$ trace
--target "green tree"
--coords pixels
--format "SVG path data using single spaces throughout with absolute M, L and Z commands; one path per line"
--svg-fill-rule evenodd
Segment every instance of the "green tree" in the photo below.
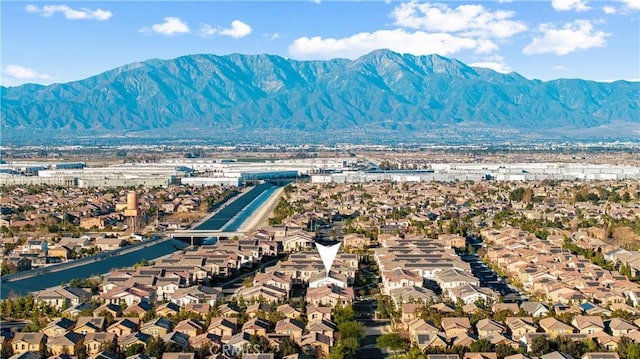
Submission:
M 388 334 L 384 334 L 380 336 L 376 339 L 376 343 L 379 348 L 383 348 L 392 351 L 400 350 L 404 350 L 408 347 L 408 343 L 397 333 L 390 333 Z
M 3 318 L 12 318 L 14 314 L 13 311 L 13 302 L 11 298 L 9 298 L 5 300 L 3 310 L 1 314 Z
M 249 339 L 253 349 L 254 348 L 259 349 L 260 352 L 264 352 L 267 353 L 272 352 L 273 349 L 269 341 L 266 337 L 259 335 L 251 335 Z
M 280 352 L 283 357 L 301 352 L 301 349 L 299 345 L 289 338 L 287 337 L 281 340 L 278 348 Z
M 581 357 L 584 352 L 585 354 L 584 347 L 585 347 L 582 343 L 578 342 L 566 337 L 562 336 L 555 339 L 558 352 L 559 351 L 568 354 L 576 358 Z
M 195 350 L 195 358 L 198 359 L 205 359 L 211 356 L 211 345 L 207 344 L 200 347 Z
M 414 346 L 403 356 L 403 359 L 425 359 L 426 357 L 420 350 L 418 347 Z
M 346 321 L 348 322 L 343 322 L 338 325 L 338 330 L 342 339 L 345 340 L 349 338 L 354 338 L 358 340 L 362 337 L 363 333 L 363 328 L 362 324 L 356 321 Z
M 355 311 L 354 311 L 352 306 L 351 305 L 343 306 L 339 304 L 335 307 L 334 312 L 334 322 L 338 325 L 339 325 L 344 322 L 351 321 L 355 320 Z
M 621 337 L 619 342 L 618 343 L 617 352 L 620 358 L 622 359 L 626 359 L 628 355 L 628 346 L 634 342 L 628 337 Z
M 156 314 L 155 310 L 151 309 L 147 311 L 146 311 L 143 316 L 142 319 L 143 322 L 147 322 L 152 320 L 156 318 Z
M 551 343 L 543 334 L 533 339 L 531 346 L 531 355 L 538 357 L 553 351 Z
M 3 358 L 9 358 L 14 355 L 13 354 L 12 346 L 10 345 L 4 345 L 3 344 L 2 349 L 0 352 L 0 357 Z
M 640 359 L 640 344 L 636 343 L 632 343 L 627 346 L 626 357 L 626 359 Z
M 354 337 L 348 337 L 348 338 L 341 340 L 345 354 L 346 357 L 351 358 L 355 358 L 357 349 L 360 347 L 359 341 L 360 340 Z
M 470 346 L 470 351 L 473 352 L 493 352 L 495 349 L 495 345 L 490 342 L 489 340 L 485 339 L 480 339 L 473 342 Z
M 183 348 L 175 342 L 171 341 L 169 341 L 165 343 L 164 353 L 165 352 L 179 352 L 183 351 Z
M 113 339 L 113 340 L 103 345 L 103 349 L 106 353 L 107 352 L 118 355 L 119 353 L 120 355 L 120 348 L 118 344 L 116 339 Z
M 3 275 L 4 275 L 12 273 L 12 271 L 6 261 L 2 261 L 2 262 L 0 265 L 0 274 Z
M 133 356 L 137 354 L 144 353 L 145 351 L 145 346 L 141 343 L 134 343 L 126 348 L 125 355 L 126 357 Z
M 508 356 L 512 355 L 517 354 L 517 352 L 512 346 L 505 344 L 502 343 L 497 345 L 496 344 L 495 351 L 499 359 L 502 359 Z
M 164 342 L 161 338 L 157 337 L 151 337 L 148 341 L 146 346 L 145 353 L 146 354 L 157 358 L 161 358 L 163 353 L 165 352 L 165 344 Z
M 587 338 L 582 341 L 581 345 L 581 349 L 582 353 L 595 352 L 599 351 L 600 350 L 599 346 L 593 339 Z M 577 356 L 581 356 L 583 354 L 581 354 Z
M 342 359 L 346 358 L 346 357 L 343 345 L 341 343 L 337 343 L 339 344 L 333 346 L 330 351 L 328 358 L 329 359 Z

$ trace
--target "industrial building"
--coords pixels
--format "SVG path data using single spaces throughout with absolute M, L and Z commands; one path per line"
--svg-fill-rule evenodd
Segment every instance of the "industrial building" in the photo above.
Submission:
M 224 185 L 241 186 L 250 182 L 276 180 L 293 179 L 297 179 L 300 175 L 299 171 L 293 170 L 267 171 L 259 171 L 255 170 L 239 172 L 234 169 L 233 171 L 216 172 L 207 176 L 193 177 L 187 177 L 181 178 L 181 184 L 190 185 L 203 186 Z
M 359 183 L 389 181 L 394 182 L 416 182 L 439 181 L 443 182 L 472 180 L 477 181 L 487 180 L 508 181 L 561 180 L 611 180 L 640 179 L 640 167 L 626 166 L 553 163 L 536 163 L 502 164 L 480 163 L 468 164 L 432 164 L 432 171 L 377 171 L 373 172 L 359 171 L 347 171 L 339 173 L 312 175 L 312 183 Z
M 130 163 L 106 167 L 86 167 L 82 162 L 48 164 L 44 163 L 26 162 L 3 164 L 0 168 L 0 185 L 14 185 L 45 184 L 65 186 L 96 187 L 167 186 L 173 184 L 204 186 L 216 186 L 220 185 L 239 186 L 261 181 L 276 181 L 295 180 L 303 176 L 312 175 L 312 183 L 354 183 L 384 181 L 399 182 L 449 181 L 484 180 L 511 181 L 550 180 L 609 180 L 640 179 L 640 167 L 628 166 L 576 164 L 570 163 L 516 163 L 510 164 L 488 163 L 443 163 L 429 165 L 429 170 L 406 171 L 352 170 L 361 167 L 362 163 L 358 163 L 356 159 L 330 158 L 332 159 L 302 159 L 255 162 L 241 162 L 228 160 L 196 159 L 174 159 L 156 163 Z

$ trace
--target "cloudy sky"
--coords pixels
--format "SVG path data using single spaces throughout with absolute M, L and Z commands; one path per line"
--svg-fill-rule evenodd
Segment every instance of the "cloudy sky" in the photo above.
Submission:
M 2 84 L 12 86 L 28 83 L 45 84 L 78 80 L 130 63 L 153 58 L 168 59 L 195 53 L 225 54 L 236 53 L 250 54 L 269 53 L 299 60 L 324 59 L 339 57 L 354 59 L 375 49 L 388 48 L 397 52 L 421 55 L 434 53 L 458 59 L 470 65 L 486 67 L 503 72 L 517 71 L 526 77 L 547 80 L 559 78 L 581 78 L 601 81 L 640 80 L 640 0 L 606 1 L 576 0 L 528 1 L 451 1 L 429 2 L 316 0 L 312 1 L 241 1 L 155 2 L 150 1 L 78 2 L 27 2 L 19 1 L 1 2 L 1 30 L 0 53 Z

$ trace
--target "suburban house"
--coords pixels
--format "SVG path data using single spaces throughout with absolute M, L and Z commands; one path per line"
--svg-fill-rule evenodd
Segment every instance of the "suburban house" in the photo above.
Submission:
M 44 350 L 47 339 L 46 335 L 43 333 L 16 333 L 11 343 L 12 348 L 15 355 L 24 353 L 28 351 L 35 352 L 40 352 Z
M 86 349 L 88 354 L 93 355 L 98 353 L 107 345 L 112 342 L 117 338 L 116 334 L 109 332 L 102 332 L 100 333 L 88 333 L 84 338 L 84 345 Z
M 236 318 L 231 318 L 219 317 L 217 318 L 212 318 L 211 323 L 207 329 L 208 333 L 215 335 L 219 337 L 224 341 L 228 340 L 234 335 L 235 335 L 238 329 L 237 320 Z
M 196 320 L 192 319 L 186 319 L 177 323 L 173 330 L 176 332 L 179 332 L 185 334 L 190 337 L 194 337 L 207 331 L 205 325 Z
M 52 337 L 56 336 L 61 335 L 73 329 L 76 323 L 76 322 L 72 320 L 65 317 L 57 318 L 50 322 L 42 331 L 48 337 Z
M 273 271 L 275 272 L 257 273 L 256 274 L 253 281 L 253 285 L 256 286 L 263 284 L 278 288 L 285 290 L 288 294 L 291 290 L 292 280 L 291 276 L 277 271 Z
M 485 338 L 499 334 L 502 334 L 506 332 L 506 328 L 501 324 L 493 320 L 485 318 L 478 321 L 476 325 L 477 333 L 479 338 Z
M 520 307 L 521 309 L 529 315 L 533 317 L 542 317 L 546 316 L 549 312 L 549 310 L 543 303 L 539 302 L 523 302 Z
M 399 268 L 391 270 L 382 272 L 382 277 L 383 289 L 384 294 L 390 294 L 390 291 L 397 288 L 412 287 L 423 287 L 424 278 L 416 271 L 412 271 L 405 269 Z
M 599 316 L 587 316 L 579 315 L 574 317 L 571 323 L 578 331 L 579 333 L 586 334 L 593 334 L 604 331 L 605 326 L 601 317 Z
M 347 288 L 347 280 L 346 276 L 342 273 L 338 273 L 331 271 L 328 276 L 323 272 L 319 272 L 309 278 L 308 283 L 309 288 L 316 288 L 331 285 L 338 286 L 342 288 Z
M 540 320 L 538 325 L 543 329 L 545 333 L 551 335 L 551 337 L 555 337 L 559 335 L 564 335 L 568 334 L 573 333 L 574 328 L 573 327 L 562 322 L 552 317 L 548 317 Z
M 283 314 L 285 317 L 293 319 L 298 319 L 300 318 L 302 314 L 300 311 L 288 304 L 285 304 L 281 305 L 276 308 L 276 312 Z
M 147 285 L 136 283 L 131 284 L 120 287 L 116 287 L 101 295 L 102 298 L 109 303 L 114 304 L 126 304 L 127 306 L 131 306 L 137 303 L 141 302 L 154 303 L 156 299 L 156 288 Z
M 518 340 L 528 333 L 537 333 L 537 328 L 534 321 L 532 317 L 508 317 L 504 320 L 507 327 L 508 327 L 512 337 L 514 340 Z
M 68 332 L 64 334 L 53 338 L 49 338 L 46 345 L 48 349 L 53 355 L 68 354 L 75 355 L 83 344 L 85 336 L 74 332 Z
M 628 336 L 632 331 L 636 331 L 639 329 L 635 325 L 623 319 L 619 318 L 614 318 L 604 321 L 606 332 L 615 337 L 621 337 Z
M 331 320 L 333 308 L 331 307 L 323 306 L 309 305 L 307 308 L 307 320 L 310 322 L 318 320 Z
M 350 287 L 346 288 L 341 288 L 340 286 L 327 286 L 315 288 L 308 288 L 306 298 L 307 303 L 318 306 L 323 305 L 328 305 L 334 307 L 339 303 L 342 305 L 346 305 L 352 302 L 354 298 L 353 288 Z
M 101 332 L 105 331 L 107 322 L 105 317 L 94 317 L 82 316 L 77 318 L 76 324 L 73 330 L 76 333 L 85 335 L 91 333 Z
M 291 339 L 300 343 L 304 329 L 304 324 L 297 320 L 287 318 L 277 322 L 275 326 L 275 333 L 278 334 L 290 335 Z
M 122 239 L 118 238 L 111 238 L 97 237 L 95 240 L 95 246 L 99 248 L 100 250 L 105 251 L 111 251 L 119 248 L 122 247 L 123 243 L 124 243 Z M 97 226 L 100 227 L 104 227 L 104 225 L 100 225 L 102 226 Z
M 161 337 L 167 334 L 171 331 L 173 325 L 171 321 L 165 318 L 160 317 L 143 324 L 140 329 L 140 332 L 156 337 Z
M 472 327 L 470 323 L 469 318 L 465 317 L 446 317 L 441 319 L 441 325 L 446 334 L 446 336 L 450 338 L 465 335 L 471 331 Z
M 270 329 L 271 324 L 267 321 L 259 318 L 255 318 L 248 321 L 243 325 L 241 330 L 248 333 L 252 335 L 266 336 Z
M 118 320 L 112 324 L 107 328 L 107 332 L 115 334 L 117 337 L 121 337 L 132 334 L 138 331 L 140 319 L 138 318 L 123 318 Z
M 91 296 L 89 289 L 64 286 L 58 286 L 40 291 L 34 296 L 34 300 L 38 303 L 43 303 L 60 310 L 70 307 L 89 300 Z

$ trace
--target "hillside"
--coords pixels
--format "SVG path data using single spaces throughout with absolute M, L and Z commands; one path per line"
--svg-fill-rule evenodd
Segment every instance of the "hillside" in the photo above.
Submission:
M 416 139 L 468 137 L 480 132 L 489 137 L 530 136 L 631 136 L 640 126 L 640 83 L 625 82 L 601 83 L 576 79 L 564 79 L 545 82 L 527 79 L 516 73 L 502 74 L 486 69 L 470 67 L 459 61 L 435 55 L 423 56 L 404 55 L 385 50 L 378 50 L 354 60 L 338 59 L 326 61 L 296 61 L 270 55 L 189 55 L 170 60 L 152 60 L 126 65 L 83 80 L 50 86 L 28 85 L 1 89 L 3 136 L 62 139 L 78 136 L 157 136 L 229 140 L 284 141 L 302 139 L 322 142 L 325 137 L 375 141 L 393 138 Z

